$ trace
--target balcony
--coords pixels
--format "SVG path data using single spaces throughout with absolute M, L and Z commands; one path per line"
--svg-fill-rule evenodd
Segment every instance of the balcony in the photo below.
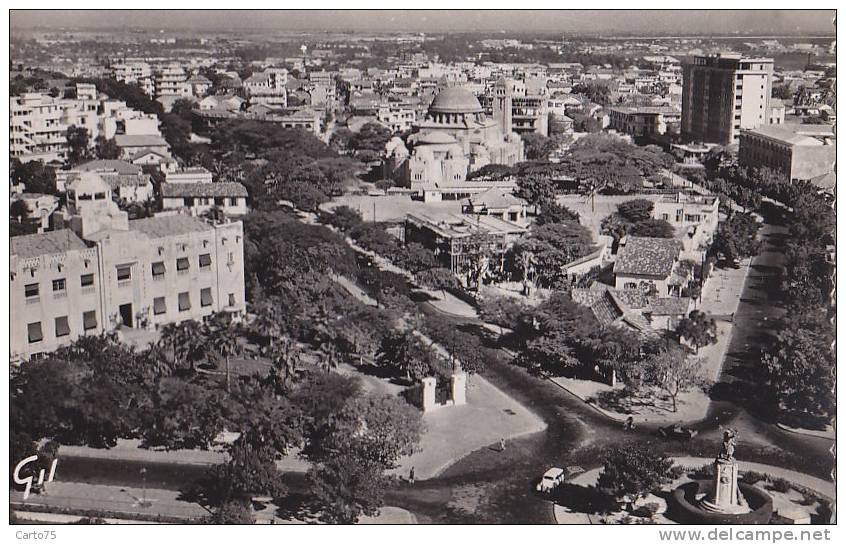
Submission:
M 88 295 L 93 294 L 97 291 L 96 290 L 94 286 L 87 286 L 81 288 L 81 294 L 84 295 Z
M 39 304 L 40 302 L 40 296 L 35 296 L 31 297 L 27 297 L 26 300 L 26 304 L 29 305 Z
M 53 299 L 63 299 L 67 298 L 67 291 L 59 291 L 53 293 Z
M 119 288 L 124 288 L 129 287 L 133 284 L 131 279 L 127 279 L 125 280 L 118 280 L 117 284 Z

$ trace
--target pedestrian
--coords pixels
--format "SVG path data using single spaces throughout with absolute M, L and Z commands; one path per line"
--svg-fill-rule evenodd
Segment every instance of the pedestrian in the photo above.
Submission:
M 415 482 L 415 468 L 412 466 L 409 473 L 409 482 L 412 486 Z
M 505 447 L 506 447 L 504 438 L 501 438 L 500 441 L 500 450 L 501 452 L 505 451 Z

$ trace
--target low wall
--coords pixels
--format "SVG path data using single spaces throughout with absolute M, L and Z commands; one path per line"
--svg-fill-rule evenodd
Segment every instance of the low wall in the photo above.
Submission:
M 671 519 L 680 523 L 689 524 L 746 524 L 753 525 L 769 523 L 773 513 L 773 501 L 769 494 L 754 486 L 742 483 L 737 484 L 741 493 L 747 501 L 752 511 L 744 514 L 725 514 L 705 511 L 698 507 L 696 497 L 710 489 L 710 481 L 701 480 L 687 483 L 675 489 L 672 494 L 669 512 Z

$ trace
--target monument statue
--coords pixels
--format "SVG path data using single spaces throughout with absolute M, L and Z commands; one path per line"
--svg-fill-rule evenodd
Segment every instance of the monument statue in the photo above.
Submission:
M 714 474 L 711 492 L 701 503 L 701 507 L 709 511 L 736 514 L 748 512 L 749 508 L 738 488 L 738 467 L 734 455 L 738 434 L 737 430 L 729 428 L 724 431 L 721 450 L 714 462 Z
M 733 462 L 738 432 L 734 429 L 729 428 L 724 431 L 722 447 L 721 451 L 718 456 L 718 459 L 722 459 Z

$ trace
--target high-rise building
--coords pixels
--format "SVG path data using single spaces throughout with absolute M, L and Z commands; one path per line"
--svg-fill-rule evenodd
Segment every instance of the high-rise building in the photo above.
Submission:
M 682 133 L 687 140 L 729 145 L 738 143 L 741 129 L 753 129 L 768 123 L 770 114 L 769 108 L 772 89 L 773 59 L 744 57 L 739 54 L 721 54 L 694 57 L 693 62 L 685 65 L 683 70 Z

